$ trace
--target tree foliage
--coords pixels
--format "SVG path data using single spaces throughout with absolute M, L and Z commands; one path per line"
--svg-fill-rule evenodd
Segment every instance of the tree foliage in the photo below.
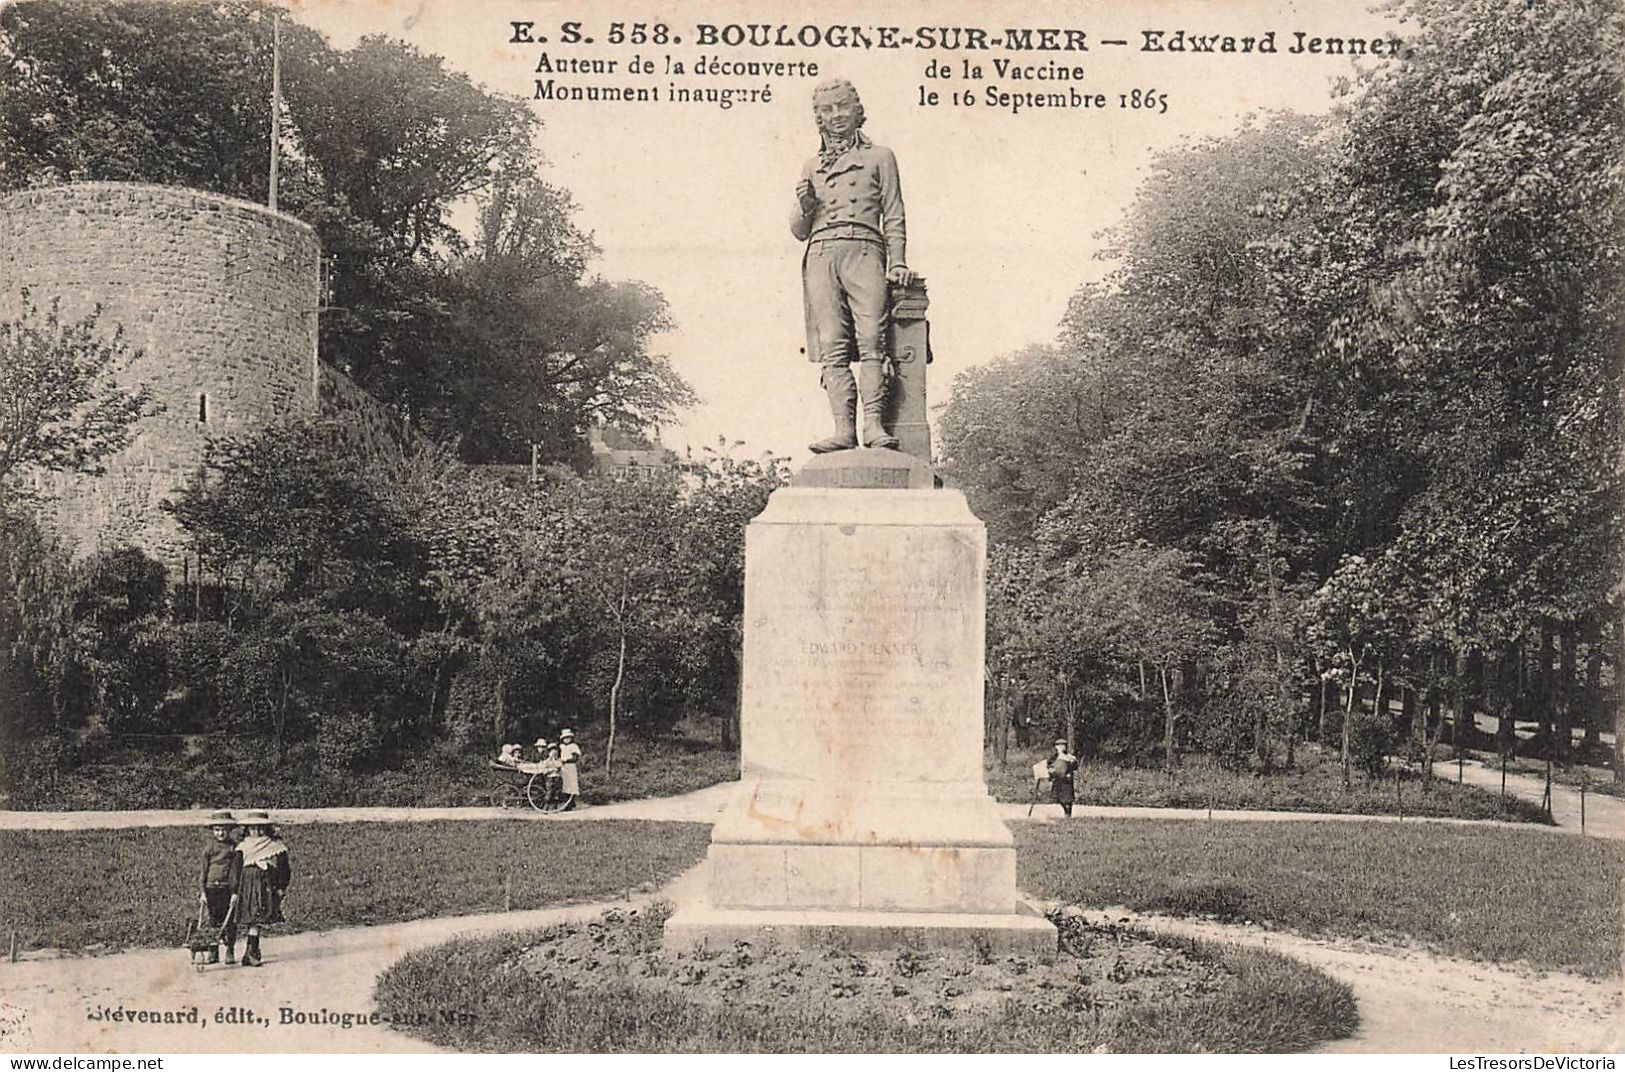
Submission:
M 137 355 L 124 341 L 121 326 L 108 339 L 98 330 L 99 310 L 76 322 L 62 320 L 55 300 L 42 312 L 24 290 L 21 315 L 0 324 L 0 495 L 17 492 L 13 479 L 27 470 L 99 473 L 101 461 L 130 442 L 133 422 L 154 410 L 149 391 L 144 385 L 129 389 L 117 379 Z
M 670 325 L 663 297 L 643 283 L 600 279 L 587 271 L 597 248 L 577 225 L 572 198 L 539 178 L 545 141 L 540 122 L 523 100 L 487 91 L 434 56 L 396 40 L 373 35 L 342 51 L 263 0 L 204 5 L 138 0 L 31 0 L 0 13 L 0 190 L 73 181 L 114 180 L 184 185 L 261 203 L 268 197 L 272 23 L 282 16 L 281 208 L 315 227 L 326 255 L 327 300 L 320 324 L 321 355 L 416 427 L 458 446 L 464 461 L 528 461 L 533 444 L 546 460 L 586 465 L 580 442 L 589 423 L 606 418 L 634 429 L 659 423 L 693 400 L 691 391 L 650 342 Z
M 1625 165 L 1620 59 L 1625 25 L 1617 9 L 1577 3 L 1401 1 L 1392 10 L 1407 24 L 1407 58 L 1365 70 L 1330 117 L 1264 116 L 1231 136 L 1187 143 L 1156 160 L 1126 218 L 1108 234 L 1113 275 L 1076 293 L 1054 345 L 1024 352 L 961 378 L 943 418 L 943 458 L 1001 539 L 1031 544 L 1030 575 L 1048 579 L 1053 619 L 1100 607 L 1109 623 L 1134 604 L 1121 555 L 1173 555 L 1211 633 L 1188 664 L 1193 737 L 1268 764 L 1274 741 L 1302 732 L 1317 690 L 1340 687 L 1344 755 L 1391 732 L 1390 701 L 1416 712 L 1416 739 L 1432 739 L 1427 712 L 1453 708 L 1458 742 L 1470 744 L 1474 703 L 1540 716 L 1565 759 L 1571 718 L 1582 708 L 1595 736 L 1619 662 L 1621 276 Z M 1157 648 L 1158 621 L 1124 622 L 1136 643 L 1104 657 L 1105 673 L 1127 683 L 1104 698 L 1126 728 L 1138 709 L 1139 653 Z M 996 606 L 992 642 L 1030 651 L 1029 616 Z M 1075 633 L 1074 653 L 1111 650 Z

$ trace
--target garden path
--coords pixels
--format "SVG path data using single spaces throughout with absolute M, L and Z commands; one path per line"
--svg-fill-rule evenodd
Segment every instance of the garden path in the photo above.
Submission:
M 485 807 L 355 807 L 276 809 L 275 818 L 281 824 L 368 822 L 466 821 L 502 818 L 527 821 L 557 822 L 623 819 L 712 823 L 727 805 L 737 784 L 727 782 L 678 796 L 645 799 L 595 806 L 574 812 L 545 815 L 528 810 Z M 1074 808 L 1074 817 L 1174 819 L 1212 819 L 1218 821 L 1310 821 L 1419 822 L 1507 826 L 1578 834 L 1579 793 L 1566 787 L 1554 786 L 1554 813 L 1559 824 L 1556 828 L 1527 823 L 1502 823 L 1490 820 L 1429 818 L 1280 811 L 1101 806 L 1079 805 Z M 207 812 L 199 809 L 115 811 L 0 811 L 0 830 L 47 829 L 101 829 L 203 825 Z M 1587 799 L 1587 834 L 1625 840 L 1625 801 L 1593 793 Z M 1538 803 L 1543 782 L 1526 776 L 1509 775 L 1508 788 Z M 1031 810 L 1034 821 L 1058 821 L 1059 806 L 1043 801 Z M 998 806 L 1005 820 L 1028 819 L 1028 805 L 1008 803 Z M 1495 785 L 1479 781 L 1468 764 L 1468 779 L 1487 788 L 1499 788 L 1499 774 L 1480 769 Z
M 1600 792 L 1587 792 L 1585 796 L 1585 831 L 1586 835 L 1625 839 L 1625 800 Z M 1578 833 L 1581 827 L 1581 792 L 1569 786 L 1553 784 L 1551 812 L 1559 827 Z M 1508 772 L 1506 784 L 1508 793 L 1537 805 L 1542 802 L 1545 786 L 1544 777 Z M 1470 759 L 1461 766 L 1462 781 L 1493 792 L 1499 792 L 1502 778 L 1499 769 L 1486 767 Z M 1445 779 L 1454 777 L 1457 770 L 1455 763 L 1440 763 L 1436 767 L 1437 774 Z
M 1091 921 L 1131 923 L 1160 933 L 1228 942 L 1277 952 L 1314 966 L 1353 988 L 1362 1021 L 1356 1036 L 1320 1048 L 1332 1053 L 1618 1053 L 1625 1044 L 1625 1011 L 1619 979 L 1596 980 L 1558 972 L 1529 970 L 1521 965 L 1489 964 L 1442 957 L 1412 946 L 1390 946 L 1343 940 L 1311 938 L 1252 926 L 1142 915 L 1122 907 L 1084 911 Z

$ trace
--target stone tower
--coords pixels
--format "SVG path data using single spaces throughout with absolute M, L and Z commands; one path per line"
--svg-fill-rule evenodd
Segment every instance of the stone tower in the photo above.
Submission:
M 139 423 L 131 446 L 107 460 L 105 476 L 59 476 L 44 489 L 56 494 L 56 524 L 82 554 L 110 544 L 132 543 L 171 565 L 182 556 L 181 532 L 162 507 L 199 469 L 206 443 L 216 435 L 241 435 L 285 416 L 314 411 L 319 403 L 320 371 L 317 354 L 320 246 L 310 226 L 264 207 L 191 189 L 120 183 L 91 183 L 23 191 L 0 198 L 0 317 L 16 316 L 24 287 L 40 309 L 59 299 L 63 319 L 76 320 L 101 305 L 100 325 L 109 333 L 122 324 L 127 342 L 142 353 L 120 377 L 130 385 L 146 383 L 163 409 Z

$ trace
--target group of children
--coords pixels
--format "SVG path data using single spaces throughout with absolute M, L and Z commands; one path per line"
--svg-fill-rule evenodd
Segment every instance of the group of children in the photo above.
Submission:
M 215 811 L 208 818 L 212 839 L 204 849 L 199 894 L 200 906 L 213 927 L 219 928 L 225 963 L 236 964 L 236 938 L 240 926 L 246 930 L 246 945 L 241 964 L 252 968 L 262 965 L 260 927 L 284 921 L 281 902 L 292 877 L 287 850 L 265 811 L 253 810 L 236 817 L 229 811 Z
M 537 739 L 534 745 L 539 759 L 535 762 L 525 762 L 521 755 L 521 746 L 517 744 L 504 744 L 500 750 L 496 762 L 530 774 L 541 774 L 546 782 L 546 800 L 562 800 L 558 810 L 574 810 L 577 806 L 580 794 L 579 768 L 582 750 L 575 742 L 573 730 L 567 729 L 561 732 L 559 743 L 550 743 L 543 737 Z

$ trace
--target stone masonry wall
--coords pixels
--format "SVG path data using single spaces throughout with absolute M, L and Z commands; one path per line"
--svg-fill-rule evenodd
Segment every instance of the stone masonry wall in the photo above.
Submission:
M 320 406 L 322 414 L 335 422 L 341 437 L 352 449 L 363 455 L 411 442 L 410 429 L 370 394 L 357 385 L 349 375 L 323 362 L 320 367 Z
M 188 189 L 117 183 L 92 183 L 19 192 L 0 198 L 0 316 L 11 318 L 19 311 L 24 287 L 41 310 L 59 297 L 64 318 L 75 321 L 100 303 L 104 331 L 122 324 L 127 342 L 142 354 L 120 377 L 129 384 L 147 383 L 164 410 L 141 422 L 131 446 L 108 461 L 104 477 L 67 476 L 56 479 L 57 525 L 76 542 L 79 554 L 118 543 L 133 543 L 173 566 L 182 554 L 181 532 L 160 506 L 195 476 L 210 436 L 243 434 L 290 414 L 314 412 L 319 403 L 317 352 L 320 247 L 312 230 L 301 222 L 257 205 Z

